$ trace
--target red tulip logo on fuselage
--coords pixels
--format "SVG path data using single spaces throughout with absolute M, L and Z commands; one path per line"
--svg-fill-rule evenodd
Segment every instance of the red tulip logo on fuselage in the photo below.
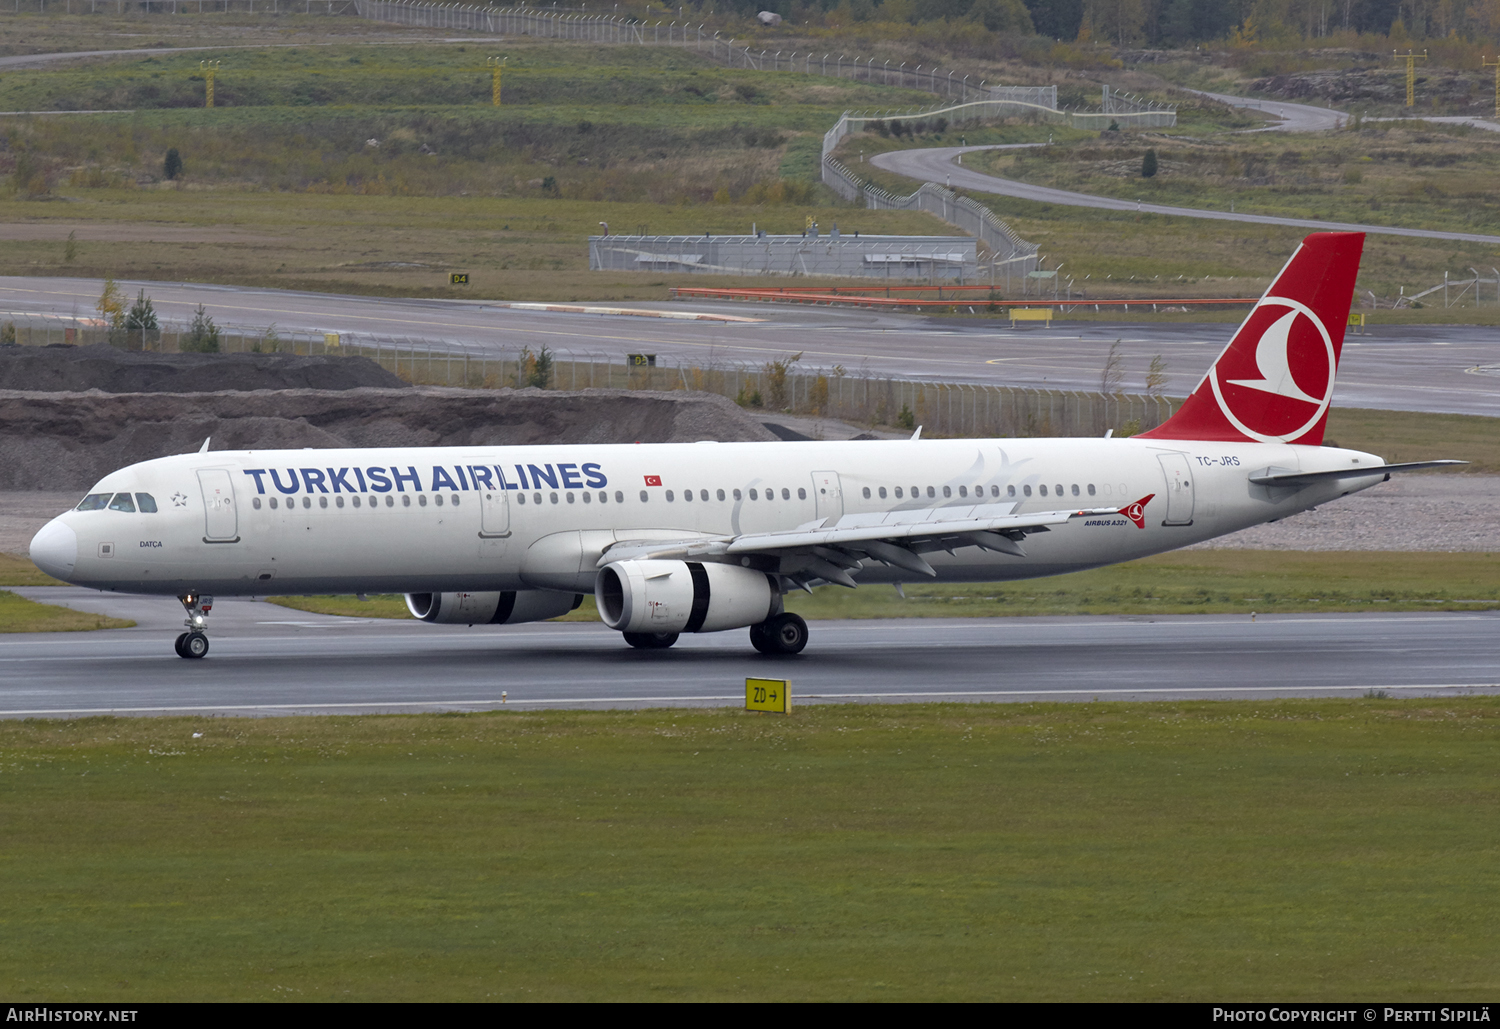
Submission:
M 1313 428 L 1325 414 L 1332 399 L 1337 359 L 1332 339 L 1322 320 L 1304 303 L 1280 297 L 1266 297 L 1259 303 L 1246 322 L 1241 334 L 1257 339 L 1253 351 L 1246 347 L 1233 347 L 1216 363 L 1210 374 L 1212 389 L 1221 411 L 1234 427 L 1252 439 L 1268 443 L 1293 442 Z

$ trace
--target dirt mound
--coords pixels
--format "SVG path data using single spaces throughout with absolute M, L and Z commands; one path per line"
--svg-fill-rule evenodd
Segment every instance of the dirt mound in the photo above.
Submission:
M 1384 107 L 1395 105 L 1405 107 L 1405 76 L 1403 67 L 1387 59 L 1385 64 L 1339 70 L 1322 70 L 1270 76 L 1250 82 L 1249 89 L 1252 93 L 1305 103 L 1346 105 L 1363 103 Z M 1433 114 L 1484 115 L 1493 112 L 1494 95 L 1475 74 L 1444 69 L 1424 73 L 1419 69 L 1416 80 L 1417 106 L 1409 111 L 1416 117 Z
M 725 397 L 704 393 L 597 390 L 578 392 L 527 390 L 477 391 L 426 387 L 397 389 L 300 390 L 208 393 L 0 392 L 0 490 L 83 490 L 114 469 L 152 458 L 195 451 L 210 436 L 213 450 L 279 449 L 392 446 L 434 446 L 773 440 L 774 436 Z
M 364 387 L 403 388 L 406 383 L 366 358 L 302 356 L 282 354 L 162 354 L 123 351 L 103 343 L 90 346 L 0 347 L 0 390 L 80 392 L 95 389 L 110 393 L 179 393 L 293 389 L 346 390 Z

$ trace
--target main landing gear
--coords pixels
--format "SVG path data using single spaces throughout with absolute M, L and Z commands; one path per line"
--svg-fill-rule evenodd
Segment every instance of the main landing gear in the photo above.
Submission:
M 178 597 L 188 615 L 185 624 L 189 630 L 178 636 L 175 642 L 175 649 L 178 656 L 187 659 L 202 659 L 209 651 L 209 642 L 206 633 L 206 618 L 212 608 L 213 598 L 194 594 L 189 594 Z
M 768 655 L 794 655 L 800 653 L 807 644 L 810 635 L 805 620 L 796 614 L 781 613 L 749 628 L 751 645 L 760 653 Z

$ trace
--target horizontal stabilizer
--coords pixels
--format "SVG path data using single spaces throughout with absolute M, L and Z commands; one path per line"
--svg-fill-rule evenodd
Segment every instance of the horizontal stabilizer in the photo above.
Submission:
M 1469 464 L 1461 460 L 1435 460 L 1418 462 L 1407 462 L 1374 466 L 1352 466 L 1348 468 L 1311 472 L 1293 472 L 1251 475 L 1249 480 L 1252 484 L 1271 486 L 1291 486 L 1310 485 L 1318 482 L 1342 478 L 1361 478 L 1377 474 L 1388 475 L 1393 472 L 1412 471 Z

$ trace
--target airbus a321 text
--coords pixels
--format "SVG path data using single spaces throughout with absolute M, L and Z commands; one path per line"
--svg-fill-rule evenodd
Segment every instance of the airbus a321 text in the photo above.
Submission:
M 1363 242 L 1361 234 L 1319 233 L 1306 238 L 1184 405 L 1159 428 L 1128 438 L 1048 438 L 202 452 L 147 461 L 108 474 L 74 509 L 53 519 L 33 539 L 30 556 L 50 576 L 100 590 L 178 596 L 189 614 L 176 651 L 188 659 L 207 654 L 206 620 L 214 595 L 403 593 L 413 615 L 429 622 L 495 626 L 557 617 L 594 593 L 602 620 L 634 648 L 669 648 L 681 634 L 748 628 L 751 644 L 764 654 L 796 654 L 807 643 L 807 623 L 782 607 L 788 590 L 914 580 L 989 581 L 1054 575 L 1163 552 L 1290 515 L 1377 484 L 1396 471 L 1462 462 L 1387 463 L 1376 455 L 1321 445 Z

